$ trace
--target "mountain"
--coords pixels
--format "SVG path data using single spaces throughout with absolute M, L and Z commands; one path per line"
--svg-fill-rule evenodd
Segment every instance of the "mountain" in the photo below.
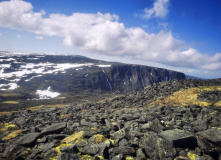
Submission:
M 186 75 L 186 79 L 203 79 L 201 78 L 189 75 Z
M 145 87 L 155 83 L 176 79 L 180 80 L 185 79 L 185 75 L 182 73 L 165 69 L 146 66 L 133 65 L 96 60 L 81 56 L 76 55 L 76 56 L 53 54 L 34 54 L 11 52 L 0 52 L 0 92 L 10 92 L 22 94 L 26 99 L 41 98 L 53 98 L 58 96 L 62 96 L 82 94 L 99 94 L 110 93 L 114 94 L 131 93 L 137 91 L 143 90 Z
M 171 80 L 167 82 L 155 83 L 147 87 L 143 90 L 132 94 L 112 96 L 101 94 L 99 102 L 96 95 L 87 96 L 86 101 L 76 103 L 76 99 L 69 99 L 68 103 L 61 102 L 53 105 L 42 105 L 40 100 L 36 100 L 39 106 L 29 107 L 33 101 L 27 101 L 26 105 L 26 109 L 18 109 L 17 104 L 13 105 L 15 110 L 10 111 L 0 112 L 0 160 L 35 160 L 39 159 L 60 160 L 67 160 L 71 159 L 80 160 L 172 160 L 219 160 L 221 157 L 221 126 L 220 122 L 221 106 L 221 79 L 207 80 L 202 80 L 189 79 L 185 80 Z M 46 101 L 51 101 L 54 99 L 49 99 Z

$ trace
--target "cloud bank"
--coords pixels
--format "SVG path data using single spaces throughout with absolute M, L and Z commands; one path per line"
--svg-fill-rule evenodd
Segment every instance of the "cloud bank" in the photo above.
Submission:
M 33 7 L 31 3 L 20 0 L 13 0 L 7 1 L 0 2 L 0 27 L 10 28 L 20 30 L 28 31 L 34 33 L 38 36 L 46 35 L 47 36 L 54 36 L 63 38 L 63 44 L 86 51 L 92 54 L 98 54 L 116 56 L 130 56 L 139 59 L 161 63 L 174 66 L 189 67 L 216 70 L 221 69 L 221 53 L 218 53 L 213 56 L 203 55 L 193 48 L 186 48 L 184 43 L 181 40 L 174 38 L 170 31 L 160 31 L 159 33 L 155 34 L 148 33 L 141 28 L 137 27 L 131 28 L 127 28 L 124 24 L 119 22 L 119 17 L 116 15 L 107 13 L 103 14 L 99 12 L 95 14 L 75 13 L 69 16 L 62 14 L 51 14 L 47 17 L 45 17 L 45 11 L 35 12 L 33 11 Z M 163 17 L 168 11 L 160 5 L 167 3 L 168 0 L 159 0 L 154 3 L 153 11 L 151 11 L 151 16 L 153 15 Z

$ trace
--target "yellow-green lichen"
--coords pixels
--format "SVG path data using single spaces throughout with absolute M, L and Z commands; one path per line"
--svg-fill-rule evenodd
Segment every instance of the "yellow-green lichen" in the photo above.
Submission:
M 18 134 L 23 130 L 21 129 L 19 130 L 17 130 L 12 132 L 3 138 L 2 140 L 9 140 L 14 138 L 18 136 Z
M 9 104 L 19 104 L 19 102 L 15 101 L 5 101 L 2 103 Z
M 8 115 L 9 114 L 16 113 L 18 111 L 12 111 L 10 112 L 0 112 L 0 116 Z
M 64 114 L 66 115 L 62 115 L 61 114 L 60 119 L 64 119 L 71 116 L 71 114 Z
M 129 156 L 128 156 L 124 159 L 129 160 L 134 160 L 134 158 Z
M 106 159 L 102 156 L 96 156 L 101 160 L 103 160 Z
M 80 142 L 83 138 L 84 132 L 85 131 L 81 131 L 76 133 L 75 133 L 67 137 L 60 142 L 62 143 L 66 143 L 67 144 L 74 141 L 76 143 Z
M 196 104 L 200 106 L 209 106 L 213 105 L 217 106 L 221 106 L 221 102 L 215 103 L 214 105 L 214 102 L 208 102 L 200 101 L 198 100 L 198 96 L 204 91 L 210 91 L 217 90 L 221 90 L 221 86 L 198 86 L 200 87 L 196 87 L 185 89 L 183 89 L 174 93 L 170 96 L 166 98 L 162 99 L 160 98 L 155 101 L 154 101 L 147 106 L 162 105 L 167 105 L 171 104 L 175 106 L 187 106 L 191 104 Z
M 26 150 L 22 152 L 22 156 L 23 155 L 27 154 L 31 152 L 31 148 L 27 148 Z
M 92 156 L 88 155 L 82 155 L 81 158 L 81 160 L 92 160 L 94 158 Z
M 98 134 L 93 136 L 95 140 L 95 142 L 96 144 L 104 142 L 106 139 L 103 135 Z
M 8 131 L 17 126 L 11 123 L 13 122 L 8 122 L 10 123 L 5 123 L 3 127 L 0 128 L 0 132 L 3 132 Z
M 58 156 L 53 156 L 55 157 L 50 157 L 49 160 L 57 160 L 58 158 Z
M 195 160 L 196 158 L 197 156 L 198 158 L 198 155 L 188 152 L 187 155 L 190 160 Z

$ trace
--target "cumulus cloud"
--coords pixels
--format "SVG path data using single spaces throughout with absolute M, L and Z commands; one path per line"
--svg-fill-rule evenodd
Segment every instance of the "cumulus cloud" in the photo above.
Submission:
M 153 3 L 153 8 L 150 9 L 146 8 L 144 10 L 144 14 L 142 16 L 143 18 L 148 19 L 152 17 L 158 17 L 162 18 L 166 17 L 166 16 L 168 12 L 168 8 L 169 0 L 155 0 L 154 5 Z
M 45 11 L 35 12 L 33 11 L 33 7 L 30 3 L 20 0 L 13 0 L 7 1 L 0 2 L 0 27 L 10 28 L 32 32 L 38 35 L 54 36 L 63 38 L 63 43 L 68 46 L 75 47 L 93 54 L 98 54 L 116 56 L 127 56 L 134 57 L 138 59 L 146 60 L 161 63 L 175 66 L 190 67 L 208 69 L 221 69 L 221 53 L 218 53 L 213 56 L 203 55 L 193 48 L 185 48 L 186 45 L 180 40 L 174 38 L 170 31 L 160 31 L 159 33 L 155 34 L 148 33 L 141 28 L 137 27 L 131 28 L 127 28 L 124 24 L 119 22 L 119 17 L 116 15 L 107 13 L 103 14 L 99 12 L 95 14 L 83 13 L 74 13 L 70 16 L 62 14 L 51 14 L 47 17 L 45 17 Z M 168 11 L 161 6 L 161 4 L 168 4 L 168 0 L 159 0 L 154 3 L 154 12 L 152 15 L 163 17 Z M 160 10 L 164 10 L 161 13 Z

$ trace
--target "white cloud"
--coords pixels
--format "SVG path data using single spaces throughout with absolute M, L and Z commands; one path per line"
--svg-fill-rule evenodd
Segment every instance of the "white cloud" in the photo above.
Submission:
M 160 31 L 159 33 L 155 34 L 148 33 L 141 28 L 137 27 L 133 28 L 126 28 L 123 23 L 120 23 L 117 15 L 112 15 L 108 13 L 104 14 L 100 13 L 93 14 L 83 13 L 74 13 L 69 16 L 62 14 L 50 14 L 49 17 L 44 17 L 46 11 L 34 12 L 33 7 L 30 3 L 20 0 L 8 1 L 0 2 L 0 27 L 10 28 L 32 32 L 36 34 L 50 36 L 54 36 L 63 38 L 63 43 L 68 46 L 74 47 L 93 54 L 97 54 L 115 56 L 127 56 L 134 57 L 138 59 L 146 60 L 174 66 L 209 69 L 213 70 L 216 69 L 221 69 L 221 53 L 218 53 L 213 56 L 203 55 L 193 48 L 186 48 L 186 45 L 181 40 L 175 39 L 170 31 Z M 167 9 L 163 8 L 160 4 L 168 4 L 168 0 L 159 0 L 154 3 L 154 16 L 158 16 L 162 17 L 167 13 Z
M 148 19 L 152 17 L 158 17 L 162 18 L 166 17 L 166 16 L 168 12 L 168 8 L 169 0 L 155 0 L 154 5 L 153 3 L 153 8 L 150 9 L 146 8 L 144 10 L 144 14 L 142 16 L 143 18 Z
M 43 40 L 44 38 L 41 36 L 35 36 L 35 38 L 39 40 Z

